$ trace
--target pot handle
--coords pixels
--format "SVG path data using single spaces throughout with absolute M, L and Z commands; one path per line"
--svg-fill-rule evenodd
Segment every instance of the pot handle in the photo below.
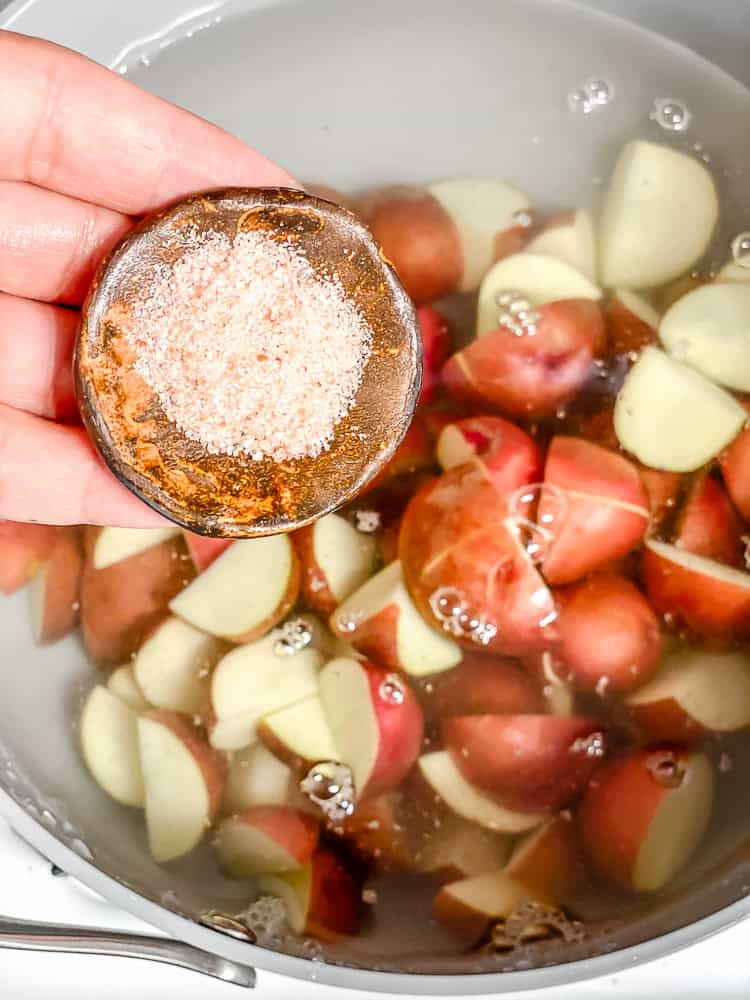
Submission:
M 60 952 L 115 956 L 154 961 L 176 966 L 248 988 L 253 988 L 257 982 L 254 968 L 221 958 L 185 943 L 167 938 L 68 925 L 62 925 L 4 917 L 0 916 L 0 949 L 5 948 L 45 952 Z

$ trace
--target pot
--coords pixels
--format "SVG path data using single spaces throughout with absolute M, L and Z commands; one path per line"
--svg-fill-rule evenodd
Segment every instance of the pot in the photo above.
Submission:
M 696 55 L 645 31 L 564 0 L 417 0 L 356 4 L 342 0 L 247 0 L 217 5 L 204 32 L 207 14 L 184 19 L 185 3 L 103 5 L 110 20 L 80 27 L 82 48 L 88 32 L 104 31 L 99 56 L 143 85 L 227 126 L 304 178 L 316 179 L 346 190 L 393 182 L 419 182 L 432 176 L 496 174 L 524 188 L 542 210 L 593 202 L 622 142 L 639 135 L 689 149 L 700 142 L 722 188 L 724 230 L 716 238 L 716 262 L 723 261 L 731 236 L 750 226 L 743 170 L 750 162 L 750 91 Z M 719 815 L 702 851 L 674 887 L 654 899 L 647 913 L 624 910 L 621 921 L 596 926 L 579 944 L 554 943 L 541 953 L 545 968 L 519 970 L 517 954 L 499 962 L 429 959 L 429 974 L 414 971 L 424 966 L 402 941 L 336 946 L 326 963 L 255 946 L 205 924 L 210 909 L 233 913 L 246 901 L 246 887 L 220 876 L 209 853 L 162 867 L 149 858 L 141 816 L 107 800 L 92 783 L 78 755 L 74 720 L 93 675 L 76 638 L 40 650 L 33 644 L 24 594 L 0 602 L 0 675 L 6 694 L 0 705 L 0 811 L 27 841 L 90 888 L 172 936 L 225 959 L 336 986 L 398 994 L 483 995 L 561 985 L 611 973 L 682 948 L 743 918 L 750 910 L 750 854 L 745 847 L 750 817 Z M 592 77 L 606 79 L 613 95 L 608 105 L 586 116 L 571 109 L 569 95 Z M 649 113 L 659 98 L 679 98 L 692 114 L 689 131 L 665 134 Z M 733 771 L 723 779 L 741 786 L 747 755 L 738 750 Z M 44 31 L 42 14 L 33 10 L 17 29 Z

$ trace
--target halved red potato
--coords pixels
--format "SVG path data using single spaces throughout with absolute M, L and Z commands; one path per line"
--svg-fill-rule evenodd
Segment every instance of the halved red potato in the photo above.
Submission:
M 660 286 L 690 270 L 706 250 L 718 220 L 719 206 L 716 188 L 710 172 L 697 158 L 662 144 L 638 140 L 623 146 L 611 176 L 602 207 L 599 225 L 599 271 L 602 283 L 607 286 L 640 289 Z
M 382 246 L 384 254 L 394 265 L 409 294 L 419 306 L 454 291 L 470 291 L 476 288 L 491 264 L 500 257 L 518 250 L 524 241 L 530 220 L 525 217 L 530 205 L 526 196 L 498 180 L 468 178 L 437 183 L 426 187 L 393 186 L 373 192 L 357 200 L 356 211 Z
M 746 520 L 750 520 L 750 428 L 742 430 L 720 457 L 720 466 L 723 479 L 734 506 Z M 744 404 L 746 410 L 750 413 L 750 404 Z
M 278 897 L 284 902 L 290 928 L 296 934 L 328 939 L 343 934 L 355 934 L 358 929 L 361 905 L 361 879 L 353 867 L 328 847 L 319 847 L 310 860 L 302 869 L 280 875 L 261 875 L 258 880 L 259 892 Z
M 375 568 L 377 552 L 375 537 L 359 531 L 343 517 L 337 514 L 328 514 L 312 524 L 293 533 L 292 537 L 301 565 L 301 590 L 306 603 L 317 612 L 328 615 L 343 601 L 369 578 Z
M 37 643 L 53 642 L 66 636 L 78 624 L 80 605 L 80 586 L 83 564 L 80 541 L 77 531 L 60 528 L 53 546 L 48 555 L 40 564 L 30 581 L 30 597 L 32 625 Z
M 582 842 L 589 860 L 600 874 L 621 888 L 639 892 L 657 891 L 669 883 L 691 858 L 701 842 L 710 818 L 714 792 L 714 776 L 710 763 L 704 755 L 677 749 L 635 750 L 625 757 L 611 762 L 601 770 L 590 784 L 579 811 L 579 826 Z
M 643 556 L 643 576 L 646 594 L 654 610 L 668 619 L 670 623 L 700 635 L 723 637 L 741 637 L 750 634 L 750 573 L 686 551 L 675 546 L 648 539 Z
M 8 595 L 24 586 L 43 561 L 47 559 L 57 539 L 57 530 L 54 526 L 8 521 L 1 521 L 0 526 L 0 593 Z
M 147 701 L 136 680 L 132 664 L 127 664 L 114 669 L 107 679 L 107 689 L 137 712 L 146 711 L 153 706 Z
M 453 670 L 422 682 L 417 689 L 426 717 L 432 720 L 444 718 L 451 715 L 496 714 L 525 714 L 543 711 L 544 701 L 540 688 L 519 665 L 516 660 L 472 653 L 467 651 L 461 664 Z
M 423 351 L 423 367 L 422 384 L 418 404 L 430 403 L 440 391 L 441 381 L 440 372 L 451 351 L 451 339 L 447 323 L 443 316 L 430 306 L 422 306 L 417 312 Z
M 605 683 L 607 692 L 622 693 L 630 691 L 644 683 L 657 669 L 661 648 L 659 622 L 646 599 L 634 584 L 619 575 L 607 573 L 597 575 L 558 591 L 556 595 L 559 609 L 558 626 L 561 658 L 574 685 L 583 690 L 596 691 Z
M 135 710 L 105 687 L 97 686 L 89 694 L 84 705 L 79 724 L 80 745 L 84 761 L 98 785 L 114 799 L 124 805 L 139 807 L 144 806 L 145 796 L 138 741 L 137 722 L 138 716 Z
M 257 727 L 257 737 L 281 760 L 288 764 L 296 772 L 306 772 L 313 764 L 321 761 L 338 760 L 338 751 L 319 695 L 315 693 L 302 700 L 277 710 L 263 717 Z
M 461 419 L 445 425 L 438 438 L 436 448 L 436 458 L 445 472 L 468 462 L 474 463 L 484 474 L 500 495 L 512 494 L 521 484 L 534 482 L 540 478 L 542 465 L 539 449 L 534 440 L 514 424 L 504 418 L 492 416 L 478 416 Z
M 544 475 L 545 488 L 541 493 L 536 521 L 550 537 L 545 546 L 542 572 L 549 583 L 559 584 L 573 582 L 599 567 L 625 555 L 638 545 L 644 537 L 649 521 L 648 501 L 637 468 L 621 455 L 579 438 L 555 436 L 550 444 Z
M 522 904 L 531 900 L 531 894 L 522 884 L 514 880 L 505 869 L 467 878 L 443 886 L 436 895 L 433 906 L 433 918 L 458 936 L 474 943 L 484 937 L 491 925 L 508 917 Z
M 525 251 L 501 259 L 488 271 L 481 283 L 477 305 L 476 336 L 480 337 L 498 327 L 498 299 L 509 293 L 516 295 L 535 309 L 547 304 L 564 300 L 586 299 L 596 302 L 602 298 L 601 289 L 578 270 L 558 257 L 547 254 L 530 253 Z
M 673 542 L 678 547 L 713 560 L 735 566 L 742 565 L 744 548 L 741 538 L 743 528 L 731 502 L 719 482 L 708 472 L 697 478 L 692 484 L 683 507 L 679 513 Z
M 230 815 L 257 806 L 282 806 L 291 805 L 296 798 L 297 785 L 292 770 L 261 744 L 254 744 L 233 754 L 228 772 L 223 803 L 223 812 Z
M 247 809 L 222 821 L 217 828 L 213 843 L 222 869 L 231 876 L 241 878 L 267 873 L 281 873 L 300 869 L 309 862 L 318 843 L 319 826 L 311 817 L 290 808 L 277 806 L 259 806 Z
M 451 881 L 499 870 L 506 862 L 510 854 L 512 841 L 508 835 L 491 832 L 457 816 L 448 814 L 438 819 L 439 825 L 424 836 L 415 854 L 415 867 L 418 871 Z
M 550 256 L 558 259 L 570 265 L 592 282 L 596 283 L 596 254 L 594 222 L 590 212 L 582 209 L 561 212 L 549 218 L 540 231 L 526 246 L 525 252 Z
M 210 748 L 194 725 L 183 716 L 173 712 L 155 710 L 138 717 L 138 740 L 145 792 L 146 820 L 150 850 L 154 860 L 162 863 L 189 853 L 200 841 L 221 807 L 227 768 L 225 756 Z
M 526 519 L 509 515 L 509 482 L 501 493 L 494 478 L 490 479 L 480 464 L 473 463 L 454 468 L 418 492 L 409 503 L 403 518 L 400 540 L 400 554 L 407 586 L 422 615 L 469 648 L 482 648 L 502 654 L 525 653 L 548 643 L 553 634 L 556 611 L 552 595 L 538 571 L 525 544 Z
M 601 309 L 598 304 L 587 299 L 568 299 L 549 303 L 534 310 L 533 328 L 521 335 L 508 325 L 501 325 L 503 309 L 499 308 L 495 327 L 452 356 L 443 369 L 443 381 L 448 391 L 458 399 L 492 406 L 515 416 L 533 419 L 551 415 L 576 395 L 588 377 L 595 357 L 604 348 L 605 328 Z
M 506 867 L 507 874 L 520 883 L 537 899 L 564 900 L 574 886 L 577 876 L 579 846 L 576 825 L 571 814 L 567 813 L 552 817 L 540 827 L 524 836 L 517 844 Z
M 504 806 L 472 784 L 464 777 L 448 751 L 438 751 L 421 755 L 418 762 L 418 774 L 429 790 L 432 801 L 442 802 L 455 814 L 490 831 L 510 834 L 523 833 L 540 825 L 545 818 L 541 813 L 515 810 Z
M 215 637 L 192 627 L 180 619 L 170 616 L 164 620 L 144 642 L 136 654 L 133 664 L 135 680 L 148 701 L 155 707 L 195 715 L 204 714 L 209 702 L 210 674 L 226 647 Z
M 380 667 L 353 659 L 339 658 L 327 664 L 319 676 L 320 696 L 338 754 L 338 759 L 351 768 L 358 798 L 373 797 L 398 785 L 419 756 L 423 734 L 423 716 L 416 697 L 405 679 Z
M 689 472 L 697 470 L 718 456 L 737 437 L 748 416 L 735 398 L 695 369 L 653 346 L 645 346 L 626 376 L 616 401 L 614 411 L 615 430 L 620 445 L 647 466 L 673 472 Z
M 170 611 L 195 627 L 218 637 L 235 642 L 245 642 L 264 634 L 286 615 L 297 599 L 300 580 L 299 562 L 289 537 L 284 534 L 238 540 L 230 546 L 186 588 L 170 602 Z
M 381 871 L 405 871 L 413 868 L 413 853 L 404 797 L 400 791 L 392 791 L 376 797 L 358 801 L 353 814 L 345 819 L 336 832 L 343 836 L 355 854 L 365 860 L 375 862 Z
M 103 527 L 92 531 L 92 545 L 91 556 L 94 568 L 103 569 L 116 563 L 130 558 L 154 546 L 159 545 L 175 537 L 181 532 L 178 527 L 169 527 L 153 529 L 137 529 L 117 527 Z
M 128 660 L 149 633 L 168 615 L 169 603 L 193 579 L 194 571 L 189 561 L 181 559 L 177 541 L 173 539 L 98 571 L 87 560 L 81 580 L 81 625 L 83 641 L 89 656 L 98 664 L 117 665 Z
M 209 567 L 232 543 L 233 539 L 221 538 L 214 538 L 198 535 L 184 529 L 183 535 L 188 552 L 198 574 Z
M 658 311 L 645 299 L 631 291 L 623 289 L 615 289 L 612 294 L 605 308 L 606 323 L 609 336 L 609 352 L 616 356 L 623 356 L 634 362 L 638 353 L 647 345 L 657 343 L 660 318 Z
M 693 649 L 679 649 L 667 656 L 659 671 L 649 682 L 626 698 L 626 703 L 634 719 L 649 738 L 666 742 L 685 743 L 701 742 L 708 734 L 732 732 L 750 726 L 750 657 L 743 651 L 727 652 Z
M 370 579 L 341 604 L 331 617 L 331 628 L 337 636 L 380 664 L 416 676 L 436 673 L 456 666 L 461 661 L 461 652 L 456 643 L 427 624 L 417 609 L 404 585 L 401 561 L 394 561 Z
M 319 650 L 308 646 L 290 655 L 278 649 L 278 637 L 273 632 L 263 638 L 234 649 L 222 658 L 214 670 L 211 680 L 211 703 L 215 719 L 210 729 L 210 743 L 218 749 L 227 750 L 240 749 L 257 741 L 257 727 L 262 718 L 278 710 L 297 703 L 317 693 L 318 687 L 318 672 L 325 659 Z
M 605 751 L 604 737 L 599 721 L 579 716 L 522 715 L 477 715 L 448 718 L 442 724 L 443 742 L 457 768 L 470 783 L 510 809 L 531 812 L 556 811 L 578 794 L 601 761 Z

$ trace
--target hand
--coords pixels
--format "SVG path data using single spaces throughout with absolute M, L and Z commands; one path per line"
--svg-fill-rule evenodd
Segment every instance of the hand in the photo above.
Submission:
M 293 185 L 290 175 L 217 127 L 144 92 L 121 77 L 72 52 L 46 42 L 0 31 L 0 518 L 56 524 L 82 523 L 142 527 L 163 524 L 162 519 L 122 486 L 101 463 L 78 419 L 71 374 L 71 355 L 80 306 L 99 260 L 141 215 L 192 191 L 227 185 Z

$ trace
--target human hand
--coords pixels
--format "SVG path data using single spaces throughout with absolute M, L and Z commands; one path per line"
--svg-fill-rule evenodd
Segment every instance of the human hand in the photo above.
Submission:
M 258 186 L 294 184 L 287 173 L 219 128 L 143 91 L 126 80 L 75 53 L 46 42 L 0 30 L 0 518 L 56 524 L 105 524 L 134 527 L 158 526 L 164 520 L 123 487 L 102 464 L 78 419 L 72 383 L 71 355 L 80 306 L 98 262 L 140 216 L 192 191 L 232 185 Z

